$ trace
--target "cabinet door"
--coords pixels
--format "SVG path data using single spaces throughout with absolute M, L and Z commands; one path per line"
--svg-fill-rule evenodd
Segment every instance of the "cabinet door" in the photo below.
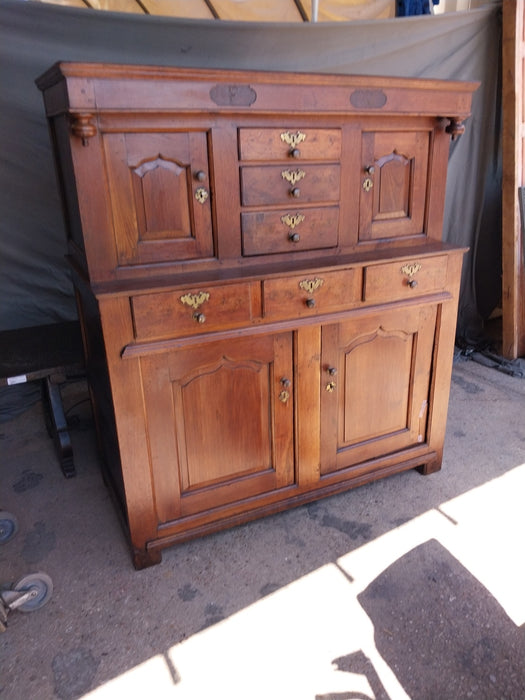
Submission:
M 166 522 L 276 490 L 294 482 L 294 470 L 292 356 L 292 333 L 218 341 L 145 358 L 141 361 L 156 506 L 159 522 Z
M 362 138 L 362 165 L 363 175 L 361 179 L 359 241 L 365 241 L 404 237 L 422 234 L 424 229 L 430 136 L 429 131 L 398 132 L 364 132 Z
M 321 473 L 325 474 L 424 442 L 426 437 L 430 379 L 436 317 L 436 306 L 426 306 L 386 312 L 324 327 L 322 331 L 321 412 Z
M 213 255 L 213 244 L 207 140 L 206 132 L 178 132 L 174 133 L 106 133 L 104 139 L 115 240 L 119 265 L 147 264 L 206 257 Z

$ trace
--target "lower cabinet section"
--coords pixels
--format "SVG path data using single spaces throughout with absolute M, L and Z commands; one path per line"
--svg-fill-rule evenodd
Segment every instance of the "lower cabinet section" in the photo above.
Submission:
M 138 344 L 122 354 L 122 348 L 133 327 L 128 298 L 113 298 L 101 304 L 124 485 L 124 502 L 135 564 L 138 569 L 158 562 L 163 547 L 240 523 L 414 467 L 428 474 L 440 468 L 448 399 L 456 302 L 451 295 L 443 293 L 441 299 L 363 308 L 308 321 L 272 332 L 261 329 L 207 334 L 166 344 L 162 341 Z

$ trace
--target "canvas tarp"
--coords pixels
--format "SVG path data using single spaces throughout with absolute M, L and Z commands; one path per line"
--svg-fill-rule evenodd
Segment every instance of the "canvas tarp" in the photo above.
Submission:
M 470 248 L 463 269 L 458 328 L 461 336 L 476 334 L 482 320 L 500 301 L 501 233 L 499 214 L 501 195 L 499 75 L 500 71 L 501 3 L 495 1 L 475 10 L 441 15 L 348 22 L 298 23 L 261 23 L 182 19 L 99 11 L 13 0 L 0 0 L 0 135 L 1 139 L 0 188 L 0 330 L 73 319 L 77 314 L 65 256 L 66 240 L 42 98 L 33 81 L 55 62 L 63 60 L 238 69 L 259 69 L 399 76 L 482 81 L 474 97 L 472 116 L 466 124 L 466 133 L 451 145 L 447 185 L 444 239 Z

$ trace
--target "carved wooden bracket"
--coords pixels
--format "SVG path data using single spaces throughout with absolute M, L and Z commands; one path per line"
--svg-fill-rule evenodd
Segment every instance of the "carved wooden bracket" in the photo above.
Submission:
M 445 131 L 451 135 L 451 139 L 454 140 L 464 133 L 465 129 L 465 126 L 460 118 L 454 117 L 450 118 L 440 117 L 438 119 L 439 124 Z
M 464 133 L 465 130 L 465 126 L 461 120 L 457 118 L 452 118 L 450 125 L 446 129 L 447 133 L 451 134 L 452 141 L 454 140 Z
M 81 138 L 83 147 L 88 145 L 88 139 L 96 135 L 97 130 L 94 124 L 92 123 L 93 115 L 89 113 L 70 114 L 71 122 L 71 129 L 73 134 L 78 137 Z

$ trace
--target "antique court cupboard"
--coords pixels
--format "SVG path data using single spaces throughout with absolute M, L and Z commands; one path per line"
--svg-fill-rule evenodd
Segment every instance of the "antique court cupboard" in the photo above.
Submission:
M 137 568 L 160 562 L 162 547 L 414 467 L 428 474 L 441 467 L 463 250 L 441 242 L 449 140 L 462 132 L 476 84 L 445 81 L 63 63 L 53 67 L 36 82 L 44 95 L 67 225 L 69 251 L 83 331 L 91 391 L 106 479 L 120 499 Z

